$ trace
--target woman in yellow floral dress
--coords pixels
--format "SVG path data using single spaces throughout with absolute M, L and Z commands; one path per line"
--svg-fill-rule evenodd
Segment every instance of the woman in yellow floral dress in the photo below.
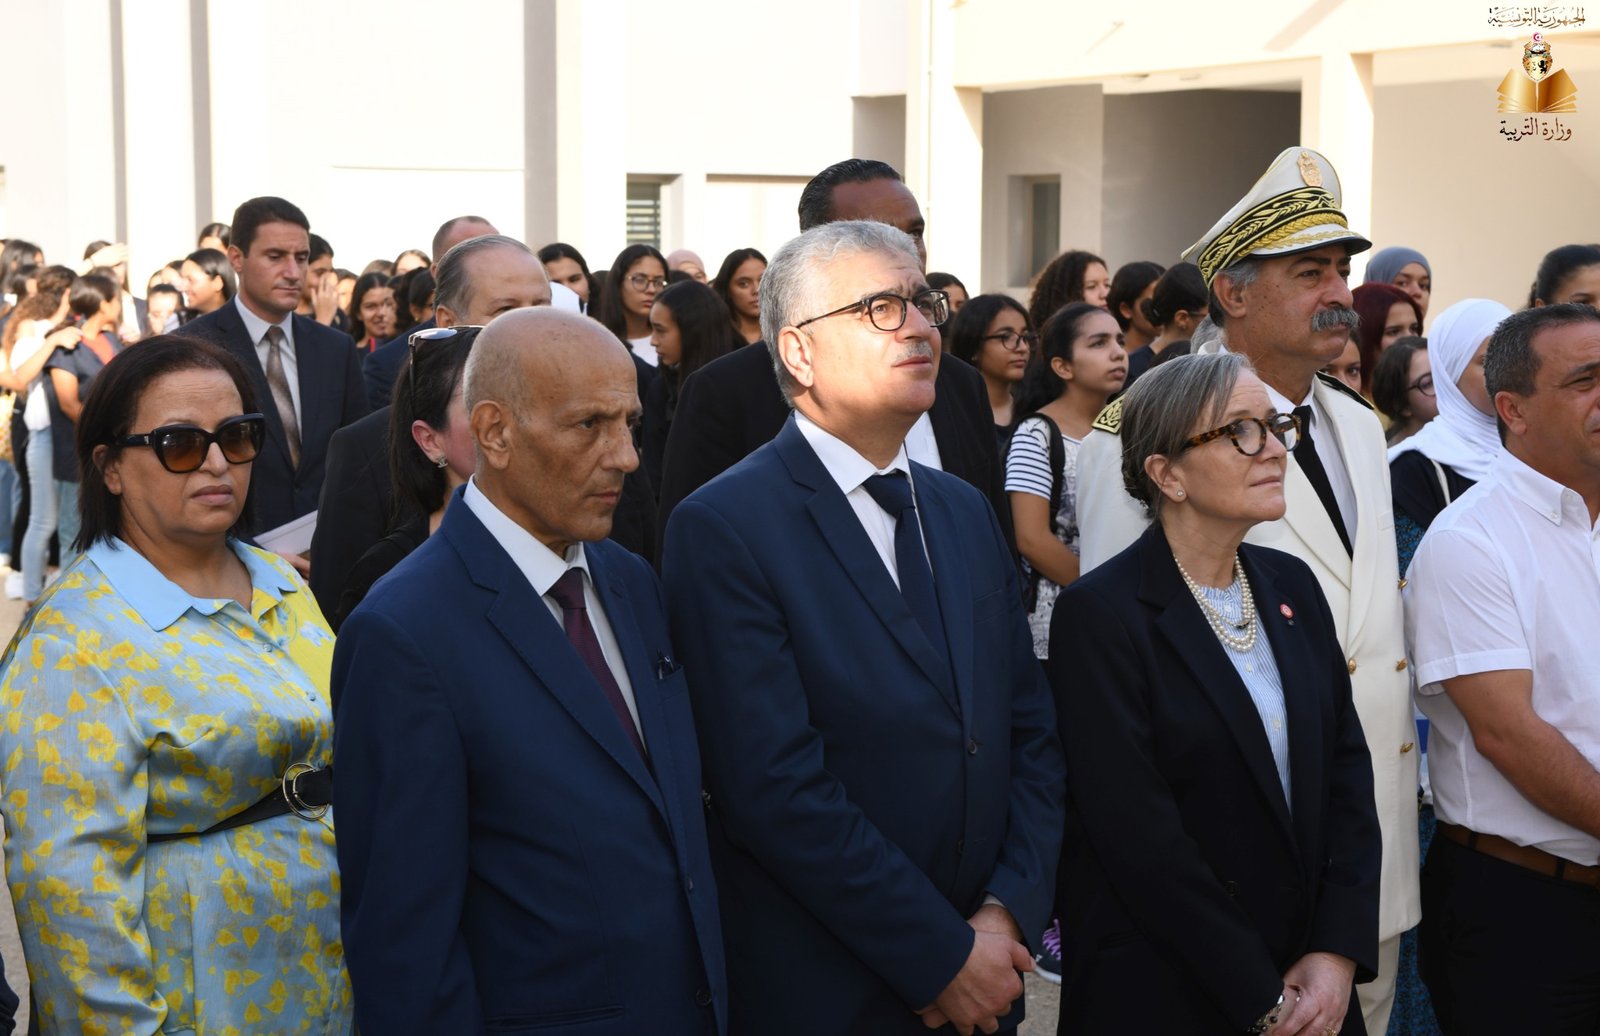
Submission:
M 253 457 L 270 443 L 245 370 L 225 351 L 195 340 L 163 336 L 121 354 L 101 374 L 79 420 L 83 557 L 39 600 L 0 664 L 5 719 L 0 730 L 0 808 L 8 828 L 7 870 L 33 990 L 37 1031 L 48 1033 L 344 1034 L 352 1031 L 351 999 L 339 935 L 339 884 L 331 813 L 322 808 L 332 773 L 300 777 L 292 809 L 281 790 L 284 776 L 330 764 L 332 722 L 327 690 L 333 638 L 305 585 L 282 559 L 239 542 Z

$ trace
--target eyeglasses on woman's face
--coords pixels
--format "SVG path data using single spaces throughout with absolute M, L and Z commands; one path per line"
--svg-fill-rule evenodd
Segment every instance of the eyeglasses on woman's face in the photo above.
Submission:
M 878 293 L 818 316 L 801 321 L 793 326 L 797 328 L 831 317 L 847 313 L 865 311 L 872 324 L 877 330 L 888 333 L 897 332 L 904 324 L 909 310 L 912 306 L 932 325 L 941 325 L 949 318 L 949 298 L 943 290 L 928 289 L 909 297 L 892 292 Z
M 664 289 L 668 283 L 665 277 L 652 277 L 643 273 L 633 273 L 626 278 L 626 283 L 636 291 L 654 290 L 658 292 Z
M 1252 417 L 1241 418 L 1221 427 L 1194 436 L 1184 441 L 1184 449 L 1202 446 L 1225 436 L 1231 440 L 1235 449 L 1244 456 L 1253 457 L 1259 454 L 1265 447 L 1268 435 L 1275 438 L 1288 450 L 1293 450 L 1298 441 L 1299 433 L 1299 420 L 1292 414 L 1277 413 L 1263 419 Z
M 1426 397 L 1431 398 L 1435 396 L 1434 383 L 1431 373 L 1425 373 L 1407 386 L 1408 390 L 1416 391 Z
M 995 341 L 1001 344 L 1002 348 L 1010 352 L 1031 351 L 1038 343 L 1038 337 L 1031 331 L 1018 332 L 1011 329 L 984 336 L 982 342 Z
M 165 470 L 177 474 L 192 473 L 203 466 L 212 444 L 218 445 L 225 460 L 234 465 L 248 463 L 257 457 L 264 442 L 266 427 L 265 416 L 260 413 L 250 413 L 229 418 L 221 422 L 213 432 L 194 425 L 180 424 L 160 426 L 147 433 L 122 435 L 113 438 L 111 444 L 120 447 L 150 447 Z

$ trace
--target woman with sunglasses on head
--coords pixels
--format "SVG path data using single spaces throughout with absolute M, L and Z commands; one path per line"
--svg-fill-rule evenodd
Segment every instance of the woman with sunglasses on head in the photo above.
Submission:
M 436 531 L 456 491 L 472 474 L 476 461 L 475 446 L 464 401 L 464 366 L 479 327 L 429 328 L 411 335 L 407 366 L 396 387 L 389 418 L 389 466 L 394 492 L 395 523 L 389 533 L 365 552 L 352 568 L 331 621 L 335 631 L 362 601 L 373 585 Z
M 657 366 L 656 349 L 651 345 L 650 311 L 657 296 L 666 286 L 667 262 L 657 249 L 644 243 L 627 246 L 619 253 L 607 274 L 600 301 L 599 320 L 610 330 L 638 357 L 651 367 Z
M 1148 372 L 1122 399 L 1122 480 L 1153 518 L 1150 528 L 1130 547 L 1063 591 L 1055 605 L 1048 666 L 1068 768 L 1066 834 L 1057 887 L 1058 916 L 1072 937 L 1061 1001 L 1059 1033 L 1133 1031 L 1228 1035 L 1246 1032 L 1322 1036 L 1364 1033 L 1351 980 L 1371 977 L 1377 962 L 1380 837 L 1368 749 L 1353 705 L 1349 674 L 1326 601 L 1309 567 L 1289 554 L 1242 542 L 1253 526 L 1283 517 L 1285 467 L 1298 431 L 1294 416 L 1276 413 L 1265 387 L 1238 353 L 1183 357 Z
M 80 558 L 30 612 L 1 665 L 0 691 L 14 721 L 0 730 L 8 877 L 29 964 L 39 1032 L 80 1032 L 87 1011 L 115 1032 L 303 1031 L 337 1035 L 352 1032 L 350 992 L 339 935 L 339 885 L 330 802 L 332 715 L 327 691 L 334 639 L 304 583 L 281 558 L 242 542 L 252 465 L 266 434 L 247 373 L 226 350 L 192 338 L 158 335 L 108 363 L 80 415 L 76 454 L 82 473 Z
M 944 349 L 952 355 L 973 365 L 982 376 L 993 413 L 997 439 L 1003 459 L 1014 423 L 1015 399 L 1037 341 L 1023 305 L 1006 294 L 984 294 L 969 299 L 945 327 Z

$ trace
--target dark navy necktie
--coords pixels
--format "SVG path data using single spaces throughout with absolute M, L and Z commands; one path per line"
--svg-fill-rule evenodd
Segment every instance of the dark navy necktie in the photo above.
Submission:
M 1315 490 L 1347 551 L 1353 554 L 1352 543 L 1327 472 L 1315 447 L 1312 430 L 1312 409 L 1308 404 L 1294 408 L 1294 414 L 1300 422 L 1299 439 L 1294 450 L 1294 456 Z
M 943 658 L 948 658 L 948 649 L 930 567 L 924 545 L 911 484 L 904 472 L 896 471 L 886 475 L 874 475 L 865 480 L 864 487 L 880 507 L 896 519 L 894 542 L 899 585 L 902 596 L 936 652 Z
M 634 746 L 643 757 L 646 753 L 638 729 L 617 682 L 607 663 L 587 613 L 582 569 L 574 567 L 568 569 L 546 593 L 563 608 L 563 626 L 569 641 L 599 684 L 609 704 Z

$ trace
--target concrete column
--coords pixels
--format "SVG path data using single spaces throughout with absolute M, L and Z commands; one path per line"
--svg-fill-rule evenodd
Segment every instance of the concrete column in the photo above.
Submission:
M 618 27 L 627 23 L 621 0 L 555 0 L 557 11 L 556 165 L 557 169 L 557 229 L 560 238 L 581 248 L 593 269 L 606 269 L 625 243 L 626 169 L 624 137 L 626 92 L 625 49 L 619 45 Z
M 189 0 L 111 0 L 122 9 L 122 46 L 126 155 L 124 184 L 131 281 L 135 295 L 143 297 L 145 281 L 158 267 L 193 250 L 197 224 L 187 216 L 196 211 L 195 115 L 191 54 L 191 5 Z
M 1372 54 L 1325 53 L 1302 81 L 1301 141 L 1326 155 L 1339 173 L 1343 208 L 1352 229 L 1370 237 L 1372 230 L 1374 162 L 1373 122 Z M 1358 254 L 1350 283 L 1359 284 L 1366 257 Z
M 970 285 L 982 284 L 983 97 L 980 89 L 956 87 L 953 76 L 956 46 L 954 0 L 907 0 L 910 35 L 906 102 L 905 179 L 921 205 L 928 227 L 929 268 L 952 271 Z

